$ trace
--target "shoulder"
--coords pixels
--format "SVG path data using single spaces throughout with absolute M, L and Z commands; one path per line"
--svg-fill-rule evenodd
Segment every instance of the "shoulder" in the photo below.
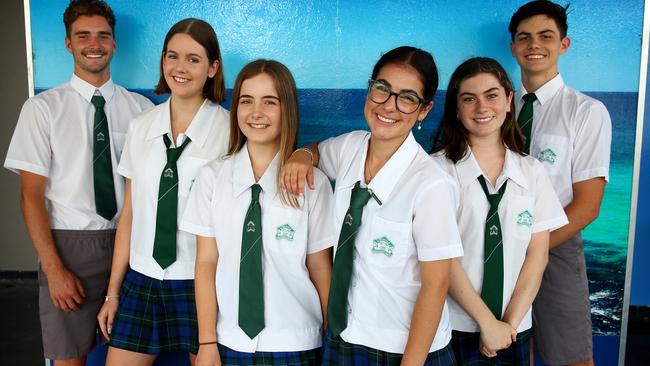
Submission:
M 605 117 L 609 120 L 609 114 L 605 105 L 599 100 L 574 89 L 572 87 L 565 85 L 563 96 L 564 102 L 568 102 L 570 107 L 573 107 L 577 119 L 581 118 Z
M 226 182 L 221 178 L 225 178 L 230 173 L 232 173 L 232 162 L 233 160 L 231 156 L 225 156 L 213 160 L 201 168 L 200 172 L 198 176 L 200 181 L 207 182 Z
M 221 105 L 208 100 L 206 103 L 204 107 L 208 112 L 216 117 L 221 118 L 229 119 L 229 111 L 226 109 Z
M 418 151 L 411 165 L 407 170 L 408 178 L 418 182 L 422 188 L 442 185 L 450 187 L 456 187 L 455 181 L 450 174 L 451 169 L 453 166 L 443 155 L 439 156 L 434 153 L 435 157 L 428 155 L 420 146 Z
M 359 130 L 350 132 L 334 137 L 328 139 L 322 142 L 334 148 L 346 148 L 344 149 L 353 148 L 357 149 L 360 148 L 360 144 L 370 136 L 370 131 Z
M 154 122 L 161 118 L 163 113 L 166 113 L 165 107 L 166 109 L 167 104 L 163 103 L 164 104 L 157 105 L 152 108 L 146 110 L 134 116 L 129 126 L 129 131 L 132 133 L 146 133 Z
M 430 156 L 434 162 L 436 162 L 442 170 L 449 174 L 452 174 L 455 164 L 445 156 L 445 152 L 443 151 L 440 151 L 430 154 Z

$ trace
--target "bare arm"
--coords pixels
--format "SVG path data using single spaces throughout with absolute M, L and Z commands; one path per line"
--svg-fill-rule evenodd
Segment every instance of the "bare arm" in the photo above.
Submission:
M 318 142 L 304 146 L 312 152 L 311 155 L 305 151 L 299 150 L 294 152 L 287 161 L 280 172 L 281 179 L 280 186 L 291 194 L 299 196 L 304 194 L 305 180 L 310 189 L 315 189 L 313 174 L 313 166 L 318 166 L 320 159 L 320 155 L 318 149 Z
M 332 268 L 332 248 L 328 248 L 315 253 L 307 255 L 306 263 L 309 273 L 310 279 L 314 285 L 319 296 L 321 307 L 323 322 L 323 329 L 327 329 L 327 323 L 326 312 L 328 300 L 329 290 Z
M 218 310 L 218 305 L 216 295 L 216 271 L 218 260 L 218 250 L 215 238 L 199 236 L 197 236 L 197 246 L 195 268 L 195 295 L 199 333 L 199 343 L 217 341 L 216 326 Z M 196 362 L 197 366 L 212 365 L 216 366 L 221 364 L 220 359 L 216 343 L 207 345 L 199 346 L 199 351 Z
M 102 334 L 108 339 L 111 332 L 114 318 L 118 308 L 119 299 L 113 296 L 119 296 L 121 286 L 129 266 L 130 250 L 130 240 L 132 225 L 131 179 L 126 179 L 124 202 L 120 218 L 117 227 L 112 261 L 111 272 L 107 292 L 108 296 L 97 316 Z
M 555 247 L 576 235 L 598 217 L 606 183 L 604 177 L 599 177 L 579 182 L 573 184 L 573 199 L 571 203 L 565 207 L 565 212 L 570 223 L 550 233 L 550 249 Z
M 420 262 L 421 276 L 421 287 L 415 305 L 410 325 L 410 330 L 401 365 L 422 365 L 425 361 L 437 331 L 446 297 L 447 291 L 449 287 L 449 279 L 451 260 L 444 260 Z
M 82 303 L 85 296 L 84 289 L 79 279 L 65 267 L 57 251 L 52 235 L 47 211 L 45 205 L 45 191 L 47 184 L 47 177 L 25 171 L 21 171 L 21 207 L 28 233 L 38 256 L 42 270 L 47 278 L 51 301 L 55 307 L 68 312 L 78 310 L 78 306 Z
M 509 324 L 503 321 L 498 320 L 492 313 L 481 297 L 474 288 L 462 267 L 460 260 L 456 258 L 452 260 L 450 280 L 449 294 L 478 325 L 480 330 L 480 350 L 485 356 L 490 357 L 496 356 L 496 351 L 509 347 L 516 336 L 516 330 Z
M 525 259 L 518 277 L 513 294 L 503 316 L 503 320 L 511 325 L 514 329 L 518 328 L 521 321 L 530 308 L 535 297 L 539 289 L 544 271 L 548 260 L 548 251 L 549 231 L 543 231 L 533 234 L 527 250 Z

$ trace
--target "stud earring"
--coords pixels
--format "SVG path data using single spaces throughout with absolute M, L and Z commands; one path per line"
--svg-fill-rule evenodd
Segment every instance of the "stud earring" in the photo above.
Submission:
M 417 122 L 418 122 L 417 130 L 422 130 L 422 120 L 418 120 Z

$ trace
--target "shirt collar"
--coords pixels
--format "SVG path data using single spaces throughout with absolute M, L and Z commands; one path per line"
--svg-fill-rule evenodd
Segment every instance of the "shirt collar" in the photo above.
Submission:
M 184 134 L 191 139 L 193 145 L 200 147 L 203 147 L 207 138 L 211 121 L 209 109 L 213 107 L 208 99 L 205 99 L 203 103 L 190 123 L 190 124 Z M 171 98 L 168 98 L 167 101 L 162 104 L 162 108 L 160 108 L 158 117 L 152 123 L 148 131 L 147 140 L 150 140 L 171 132 L 170 102 Z
M 253 184 L 258 183 L 261 187 L 265 194 L 272 198 L 276 197 L 277 191 L 277 167 L 279 163 L 279 153 L 277 153 L 258 182 L 255 181 L 252 165 L 246 142 L 239 151 L 232 156 L 233 182 L 233 191 L 236 198 L 248 190 Z
M 558 91 L 564 86 L 564 82 L 562 76 L 558 73 L 556 76 L 547 82 L 535 91 L 534 92 L 539 103 L 543 105 L 548 101 L 553 98 Z M 529 93 L 522 84 L 518 93 L 517 97 L 521 101 L 523 106 L 523 96 Z
M 406 139 L 384 165 L 368 185 L 368 187 L 380 204 L 388 200 L 397 183 L 411 163 L 420 148 L 411 131 Z M 343 188 L 352 186 L 358 181 L 364 182 L 364 167 L 367 153 L 370 134 L 368 134 L 368 138 L 365 139 L 360 154 L 354 158 L 355 160 L 341 183 Z
M 91 102 L 91 98 L 95 95 L 95 91 L 98 90 L 100 94 L 104 97 L 106 104 L 110 103 L 114 94 L 115 89 L 115 85 L 109 77 L 108 81 L 98 88 L 87 82 L 79 77 L 73 73 L 70 82 L 71 87 L 76 91 L 89 103 Z
M 515 153 L 506 148 L 505 160 L 503 170 L 501 174 L 497 179 L 496 190 L 508 179 L 512 181 L 525 189 L 528 189 L 528 181 L 521 170 L 520 165 L 515 160 L 517 158 Z M 457 172 L 461 189 L 477 180 L 478 177 L 484 174 L 475 159 L 470 149 L 468 149 L 468 153 L 460 160 L 456 163 L 455 168 Z

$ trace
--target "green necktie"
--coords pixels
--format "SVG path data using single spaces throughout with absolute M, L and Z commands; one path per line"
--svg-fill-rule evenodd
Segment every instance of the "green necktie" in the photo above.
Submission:
M 251 201 L 245 217 L 243 227 L 240 266 L 239 299 L 238 325 L 251 340 L 265 328 L 264 311 L 264 295 L 262 265 L 262 248 L 263 244 L 262 235 L 261 208 L 259 201 L 259 196 L 262 189 L 259 184 L 253 184 L 251 188 Z
M 533 118 L 533 103 L 537 98 L 534 93 L 528 93 L 523 96 L 524 101 L 524 105 L 523 105 L 517 120 L 520 128 L 524 136 L 524 151 L 529 154 L 530 150 L 530 145 L 532 136 Z
M 484 178 L 481 174 L 478 179 L 483 190 L 490 205 L 486 220 L 484 232 L 484 266 L 481 296 L 483 300 L 497 319 L 501 320 L 503 297 L 503 280 L 504 276 L 503 259 L 503 241 L 499 216 L 498 211 L 499 204 L 506 189 L 507 181 L 502 185 L 497 194 L 490 194 Z
M 117 206 L 113 176 L 113 172 L 111 159 L 110 138 L 107 118 L 104 110 L 105 100 L 101 95 L 96 95 L 91 98 L 91 103 L 95 106 L 93 137 L 93 177 L 94 195 L 97 215 L 98 214 L 110 222 L 117 212 Z
M 156 226 L 154 242 L 153 257 L 163 270 L 176 261 L 177 208 L 178 202 L 178 176 L 177 161 L 185 148 L 190 142 L 190 138 L 186 136 L 185 140 L 180 147 L 175 148 L 171 147 L 171 141 L 166 133 L 163 138 L 166 148 L 167 162 L 162 171 L 159 185 L 158 200 L 156 216 Z
M 341 229 L 336 251 L 332 273 L 327 312 L 328 327 L 334 336 L 339 335 L 347 326 L 347 299 L 352 275 L 353 261 L 353 255 L 356 235 L 361 224 L 363 208 L 371 197 L 371 195 L 367 188 L 360 188 L 360 182 L 357 182 L 352 190 L 349 207 L 345 216 L 343 224 Z

